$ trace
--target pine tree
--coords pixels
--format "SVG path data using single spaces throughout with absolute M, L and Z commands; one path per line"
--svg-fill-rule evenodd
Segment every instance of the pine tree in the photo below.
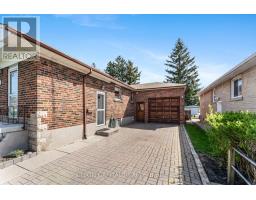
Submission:
M 96 68 L 96 64 L 93 62 L 91 66 L 91 67 Z
M 140 78 L 141 72 L 138 71 L 138 67 L 135 67 L 133 62 L 129 60 L 127 61 L 123 58 L 120 56 L 119 56 L 114 60 L 116 61 L 112 61 L 108 62 L 105 72 L 114 77 L 128 84 L 137 84 Z
M 166 82 L 177 83 L 186 84 L 187 86 L 185 93 L 185 104 L 188 105 L 198 105 L 199 103 L 197 92 L 200 90 L 199 85 L 200 87 L 199 81 L 200 81 L 198 73 L 198 67 L 195 63 L 195 57 L 191 57 L 189 52 L 187 48 L 184 44 L 182 40 L 179 38 L 176 43 L 174 48 L 166 61 L 165 65 L 167 66 L 166 72 L 167 72 L 166 78 Z
M 134 63 L 132 61 L 128 60 L 127 62 L 126 73 L 126 83 L 130 85 L 133 84 L 138 84 L 140 79 L 141 72 L 138 71 L 138 67 L 134 66 Z
M 105 70 L 105 72 L 114 77 L 120 80 L 121 81 L 125 82 L 126 63 L 126 60 L 120 56 L 119 56 L 114 60 L 116 61 L 112 61 L 108 62 L 107 67 Z

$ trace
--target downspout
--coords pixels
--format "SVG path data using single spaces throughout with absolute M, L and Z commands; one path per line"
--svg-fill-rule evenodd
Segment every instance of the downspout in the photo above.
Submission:
M 85 82 L 85 78 L 92 73 L 92 69 L 90 69 L 90 72 L 84 75 L 83 76 L 83 90 L 82 88 L 83 96 L 83 134 L 82 139 L 87 139 L 86 132 L 86 105 L 85 90 L 85 85 L 86 87 Z

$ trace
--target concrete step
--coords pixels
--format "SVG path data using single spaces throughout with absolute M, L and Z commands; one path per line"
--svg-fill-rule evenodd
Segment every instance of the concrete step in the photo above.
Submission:
M 94 134 L 107 137 L 118 132 L 119 130 L 119 128 L 105 128 L 101 129 L 95 132 L 97 133 Z

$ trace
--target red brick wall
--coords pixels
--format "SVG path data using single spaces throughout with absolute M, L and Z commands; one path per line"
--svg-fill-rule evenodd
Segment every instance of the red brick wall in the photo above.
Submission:
M 211 90 L 207 92 L 202 95 L 200 95 L 200 116 L 201 120 L 205 120 L 207 112 L 208 114 L 209 112 L 209 105 L 212 105 L 215 110 L 215 108 L 214 104 L 212 104 L 212 90 Z
M 2 80 L 2 84 L 0 86 L 0 115 L 5 115 L 7 114 L 8 98 L 8 68 L 4 68 L 3 70 L 2 68 L 2 74 L 0 78 Z
M 134 104 L 130 102 L 131 91 L 128 90 L 124 88 L 122 88 L 122 101 L 115 101 L 115 97 L 114 90 L 115 85 L 112 83 L 107 83 L 99 80 L 92 77 L 88 77 L 86 80 L 86 106 L 88 110 L 87 115 L 87 123 L 95 123 L 96 121 L 96 97 L 97 91 L 102 91 L 106 93 L 106 120 L 107 120 L 112 116 L 115 118 L 121 118 L 130 116 L 134 116 Z
M 135 102 L 145 102 L 145 120 L 147 123 L 148 119 L 148 100 L 149 98 L 168 97 L 184 97 L 184 89 L 182 88 L 171 88 L 169 89 L 163 89 L 153 90 L 141 92 L 136 93 L 135 98 Z M 180 121 L 182 124 L 185 120 L 184 109 L 184 98 L 180 98 Z
M 30 113 L 35 113 L 36 109 L 36 66 L 33 62 L 29 62 L 23 61 L 18 64 L 18 107 L 19 105 L 18 110 L 19 117 L 23 117 L 24 115 L 24 109 L 26 109 L 26 117 L 30 117 Z M 2 84 L 0 87 L 0 107 L 1 111 L 0 112 L 3 110 L 4 115 L 8 115 L 7 108 L 8 110 L 8 67 L 1 70 L 3 71 L 2 75 Z
M 28 111 L 27 116 L 28 117 L 37 111 L 47 111 L 47 117 L 42 119 L 42 124 L 47 124 L 49 129 L 63 128 L 71 126 L 80 125 L 83 123 L 83 103 L 82 92 L 83 74 L 69 68 L 42 58 L 28 62 L 24 61 L 19 64 L 19 106 L 23 106 L 26 105 Z M 140 92 L 134 95 L 134 103 L 130 102 L 131 91 L 122 87 L 122 101 L 116 101 L 114 91 L 115 84 L 105 82 L 87 75 L 86 80 L 85 94 L 87 113 L 87 123 L 96 123 L 96 95 L 97 91 L 104 91 L 106 94 L 106 121 L 112 116 L 115 118 L 121 118 L 131 116 L 135 116 L 136 101 L 144 101 L 146 104 L 146 120 L 147 118 L 147 102 L 148 98 L 157 97 L 171 97 L 184 96 L 184 89 L 179 89 L 177 88 Z M 8 77 L 8 71 L 6 67 L 3 71 L 2 85 L 0 87 L 0 105 L 4 105 L 7 106 L 7 97 L 8 85 L 7 81 Z M 181 121 L 184 122 L 184 102 L 183 98 L 180 98 L 180 105 Z
M 30 115 L 36 112 L 37 104 L 37 95 L 36 91 L 37 85 L 37 73 L 36 75 L 37 66 L 35 62 L 33 61 L 23 61 L 18 64 L 18 96 L 19 116 L 23 118 L 24 108 L 26 112 L 26 117 L 30 117 Z
M 47 111 L 47 118 L 44 118 L 42 124 L 48 124 L 48 129 L 53 129 L 66 127 L 78 125 L 82 124 L 83 115 L 82 88 L 82 83 L 83 77 L 82 73 L 76 71 L 47 60 L 42 58 L 36 63 L 37 67 L 37 93 L 38 97 L 37 102 L 38 111 Z
M 41 61 L 37 63 L 37 80 L 38 110 L 47 111 L 48 113 L 47 118 L 43 119 L 43 124 L 48 124 L 48 129 L 53 129 L 79 125 L 83 124 L 83 103 L 82 94 L 83 74 L 74 70 L 68 68 L 44 59 L 41 59 Z M 106 120 L 112 116 L 118 118 L 134 115 L 133 104 L 129 103 L 130 95 L 130 91 L 122 88 L 122 102 L 114 102 L 114 89 L 115 85 L 112 83 L 107 83 L 89 76 L 86 76 L 86 83 L 85 94 L 87 113 L 87 118 L 86 123 L 96 123 L 96 95 L 97 91 L 102 91 L 102 86 L 104 86 L 104 92 L 106 92 Z
M 20 62 L 18 66 L 19 96 L 18 95 L 19 114 L 22 118 L 25 105 L 28 117 L 37 111 L 47 111 L 48 116 L 42 120 L 42 124 L 48 124 L 48 129 L 53 129 L 79 125 L 83 124 L 83 105 L 82 92 L 83 74 L 48 60 L 41 58 L 36 60 L 27 62 L 27 61 Z M 86 87 L 85 91 L 86 97 L 86 107 L 88 108 L 87 119 L 87 123 L 96 123 L 96 92 L 102 90 L 102 86 L 104 86 L 104 92 L 106 92 L 106 118 L 108 119 L 112 116 L 116 118 L 120 118 L 130 116 L 134 116 L 134 104 L 130 104 L 130 98 L 131 92 L 123 87 L 122 90 L 122 101 L 114 101 L 114 89 L 115 85 L 112 83 L 107 83 L 89 76 L 86 79 Z M 4 68 L 2 71 L 2 84 L 0 87 L 0 105 L 7 115 L 8 97 L 8 68 Z

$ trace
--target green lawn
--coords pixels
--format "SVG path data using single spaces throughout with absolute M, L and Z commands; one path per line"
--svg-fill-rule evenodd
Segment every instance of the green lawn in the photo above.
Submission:
M 190 124 L 186 124 L 185 127 L 187 131 L 193 145 L 196 151 L 209 155 L 214 155 L 214 154 L 211 148 L 209 138 L 205 131 L 197 126 L 198 125 Z

